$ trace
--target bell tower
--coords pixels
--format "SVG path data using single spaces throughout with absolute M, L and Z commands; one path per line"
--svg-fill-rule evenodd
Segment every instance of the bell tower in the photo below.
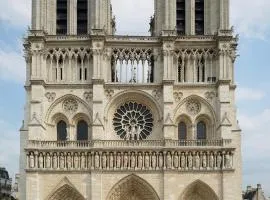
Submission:
M 155 0 L 155 13 L 151 21 L 151 36 L 139 36 L 115 35 L 115 23 L 110 0 L 32 0 L 32 25 L 24 42 L 27 69 L 25 118 L 21 129 L 20 182 L 20 200 L 120 200 L 124 199 L 179 200 L 197 199 L 204 200 L 241 200 L 241 131 L 237 122 L 235 103 L 234 63 L 237 56 L 237 40 L 229 23 L 229 0 Z

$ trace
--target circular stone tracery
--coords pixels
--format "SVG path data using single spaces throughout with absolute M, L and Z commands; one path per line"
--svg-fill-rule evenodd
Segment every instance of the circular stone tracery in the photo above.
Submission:
M 113 121 L 114 129 L 118 136 L 123 139 L 130 140 L 143 140 L 147 138 L 152 132 L 153 126 L 153 116 L 150 110 L 144 105 L 134 102 L 128 102 L 118 107 L 114 115 Z

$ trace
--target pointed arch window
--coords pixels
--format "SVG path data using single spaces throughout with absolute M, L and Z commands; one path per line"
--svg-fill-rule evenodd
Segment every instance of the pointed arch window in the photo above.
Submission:
M 195 34 L 198 35 L 204 35 L 204 0 L 195 0 Z
M 87 31 L 88 21 L 88 1 L 86 0 L 77 0 L 77 34 L 87 34 L 88 30 Z
M 67 126 L 66 122 L 65 122 L 62 120 L 58 122 L 57 125 L 57 141 L 66 141 L 67 139 Z
M 197 124 L 197 139 L 200 140 L 206 140 L 206 134 L 207 130 L 205 122 L 201 121 Z
M 67 14 L 67 0 L 57 0 L 57 13 L 56 30 L 56 34 L 60 34 L 64 35 L 67 34 L 67 20 L 68 22 L 67 17 L 68 19 Z
M 82 120 L 78 122 L 77 127 L 77 140 L 80 141 L 84 140 L 88 140 L 88 124 L 83 120 Z
M 180 122 L 178 125 L 178 136 L 179 140 L 186 140 L 187 138 L 187 127 L 185 123 L 184 122 Z

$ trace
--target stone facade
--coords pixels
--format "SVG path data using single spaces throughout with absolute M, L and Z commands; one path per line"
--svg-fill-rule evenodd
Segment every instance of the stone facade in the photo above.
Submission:
M 185 0 L 155 0 L 155 13 L 151 24 L 152 36 L 128 36 L 114 35 L 115 22 L 112 16 L 110 0 L 87 0 L 87 6 L 78 6 L 84 0 L 60 0 L 52 2 L 48 0 L 32 0 L 32 26 L 24 43 L 27 68 L 25 118 L 21 130 L 20 183 L 19 190 L 20 200 L 122 200 L 126 199 L 139 200 L 184 200 L 188 199 L 205 200 L 242 200 L 241 183 L 241 134 L 236 117 L 235 99 L 234 64 L 236 57 L 237 40 L 229 26 L 229 0 Z M 176 30 L 179 7 L 184 4 L 185 27 L 183 35 L 179 35 Z M 84 17 L 76 9 L 87 10 L 87 33 L 77 34 L 79 26 L 77 22 Z M 204 34 L 197 35 L 198 24 L 202 24 Z M 64 27 L 61 31 L 67 31 L 63 34 L 58 34 L 59 27 Z

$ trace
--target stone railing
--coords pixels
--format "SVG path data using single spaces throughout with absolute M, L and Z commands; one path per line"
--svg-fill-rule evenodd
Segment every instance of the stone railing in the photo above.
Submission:
M 85 171 L 93 170 L 112 171 L 123 170 L 132 171 L 136 170 L 147 171 L 168 170 L 187 171 L 197 170 L 198 171 L 210 171 L 233 170 L 234 149 L 198 150 L 179 150 L 171 149 L 141 150 L 124 149 L 120 150 L 116 150 L 114 147 L 109 150 L 93 150 L 87 151 L 79 150 L 75 151 L 63 150 L 65 151 L 58 150 L 52 151 L 44 150 L 26 151 L 27 163 L 26 170 L 31 171 Z
M 109 148 L 136 147 L 140 148 L 145 147 L 200 147 L 204 148 L 205 147 L 209 148 L 210 147 L 227 147 L 233 142 L 229 139 L 225 139 L 221 140 L 145 140 L 137 141 L 115 140 L 103 140 L 81 141 L 41 141 L 29 140 L 26 149 L 79 149 L 100 148 Z

